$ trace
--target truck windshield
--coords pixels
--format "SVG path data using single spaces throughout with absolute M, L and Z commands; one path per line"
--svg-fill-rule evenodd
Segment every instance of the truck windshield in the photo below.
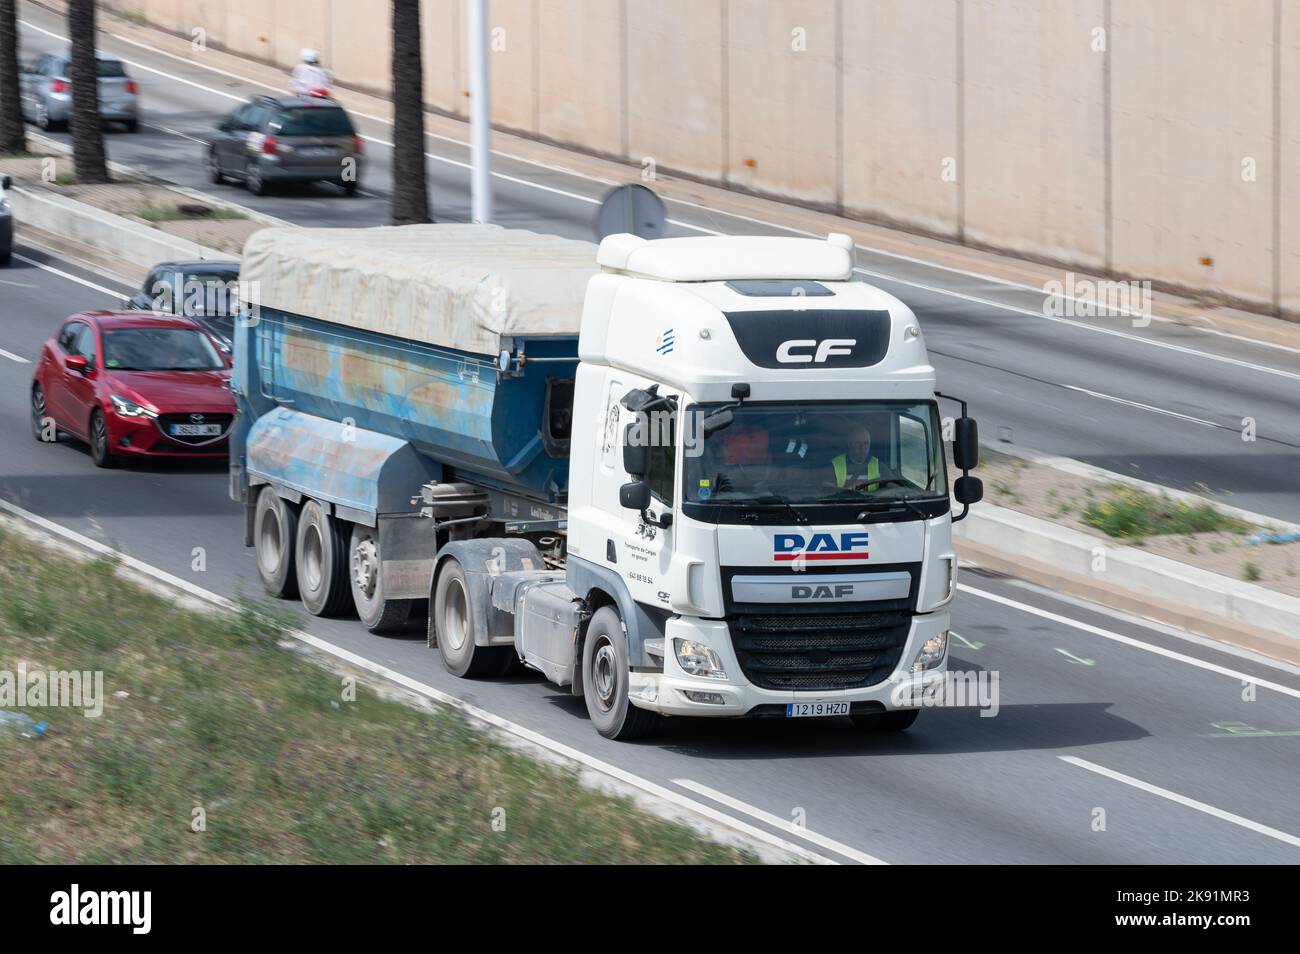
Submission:
M 779 503 L 807 504 L 910 500 L 946 496 L 947 492 L 938 412 L 934 402 L 862 402 L 746 403 L 734 409 L 734 422 L 706 437 L 701 426 L 691 428 L 695 446 L 684 446 L 684 502 L 720 505 Z M 724 405 L 693 405 L 691 413 L 702 417 Z

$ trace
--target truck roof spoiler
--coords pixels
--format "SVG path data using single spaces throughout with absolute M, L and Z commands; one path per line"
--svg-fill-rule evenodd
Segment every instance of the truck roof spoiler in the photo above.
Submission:
M 669 282 L 700 282 L 742 280 L 800 280 L 847 281 L 852 277 L 854 240 L 844 233 L 831 233 L 824 239 L 754 236 L 715 236 L 670 238 L 647 240 L 628 233 L 609 235 L 600 242 L 596 261 L 604 271 Z

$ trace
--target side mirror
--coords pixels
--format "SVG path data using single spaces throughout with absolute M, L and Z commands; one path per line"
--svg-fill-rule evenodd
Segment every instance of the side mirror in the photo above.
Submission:
M 640 512 L 644 512 L 649 507 L 651 500 L 651 494 L 649 484 L 643 480 L 637 480 L 621 485 L 619 493 L 619 500 L 622 507 Z
M 643 441 L 644 435 L 634 433 L 637 427 L 635 423 L 626 425 L 624 433 L 623 461 L 624 469 L 631 477 L 642 477 L 649 472 L 649 448 Z
M 954 484 L 954 495 L 957 502 L 967 507 L 982 500 L 983 494 L 983 487 L 982 482 L 979 478 L 967 475 L 957 478 Z
M 65 357 L 65 366 L 69 369 L 85 375 L 89 368 L 89 363 L 87 358 L 80 355 L 69 355 Z
M 964 472 L 974 469 L 978 463 L 979 444 L 977 423 L 975 419 L 964 416 L 955 421 L 953 449 L 953 457 L 956 467 Z

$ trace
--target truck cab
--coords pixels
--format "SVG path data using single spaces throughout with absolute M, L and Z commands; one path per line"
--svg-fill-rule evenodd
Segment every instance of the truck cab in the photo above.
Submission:
M 669 715 L 760 715 L 845 714 L 896 727 L 916 716 L 911 701 L 942 674 L 958 563 L 951 539 L 951 507 L 935 378 L 915 316 L 901 300 L 852 278 L 851 241 L 735 237 L 645 241 L 626 235 L 605 239 L 597 257 L 603 273 L 591 279 L 582 321 L 573 420 L 594 423 L 594 440 L 575 439 L 571 450 L 567 569 L 570 588 L 590 602 L 613 590 L 628 641 L 628 698 L 637 708 Z

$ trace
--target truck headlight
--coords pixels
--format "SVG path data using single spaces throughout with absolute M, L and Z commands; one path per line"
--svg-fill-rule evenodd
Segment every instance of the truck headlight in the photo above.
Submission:
M 114 394 L 110 396 L 114 409 L 121 417 L 157 417 L 156 413 L 136 403 L 118 395 Z
M 923 645 L 914 662 L 912 668 L 912 672 L 922 672 L 937 667 L 945 659 L 948 636 L 948 632 L 944 631 L 927 640 Z
M 691 675 L 709 678 L 726 679 L 726 674 L 722 661 L 715 651 L 705 644 L 687 639 L 674 638 L 674 647 L 676 658 L 681 669 Z

